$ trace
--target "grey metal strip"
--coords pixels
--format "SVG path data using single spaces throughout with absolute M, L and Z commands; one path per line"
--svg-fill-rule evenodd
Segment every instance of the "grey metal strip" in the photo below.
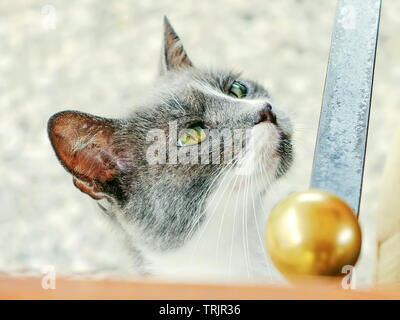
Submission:
M 360 201 L 364 166 L 372 88 L 375 60 L 381 5 L 381 0 L 339 0 L 336 13 L 336 19 L 332 39 L 322 104 L 310 187 L 325 190 L 337 195 L 349 204 L 356 214 L 358 214 Z

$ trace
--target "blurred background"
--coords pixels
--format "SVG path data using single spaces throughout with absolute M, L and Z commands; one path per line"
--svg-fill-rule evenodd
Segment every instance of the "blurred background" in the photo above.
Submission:
M 309 181 L 336 4 L 335 0 L 304 0 L 264 1 L 248 0 L 156 1 L 142 0 L 120 1 L 51 1 L 7 0 L 0 3 L 0 274 L 40 274 L 46 265 L 54 266 L 59 274 L 81 274 L 122 275 L 131 273 L 130 259 L 116 241 L 111 229 L 99 215 L 93 201 L 74 187 L 71 178 L 59 164 L 49 144 L 46 128 L 48 118 L 56 112 L 66 109 L 75 109 L 103 116 L 118 117 L 126 114 L 143 99 L 156 76 L 162 35 L 162 18 L 165 13 L 180 36 L 191 59 L 197 66 L 211 66 L 239 70 L 247 77 L 257 80 L 269 89 L 276 104 L 290 114 L 296 127 L 296 162 L 290 174 L 276 185 L 266 202 L 270 208 L 288 192 L 307 189 Z M 364 185 L 360 217 L 364 237 L 362 256 L 357 269 L 357 284 L 369 284 L 373 281 L 376 258 L 375 212 L 382 172 L 394 131 L 398 126 L 400 99 L 398 88 L 400 81 L 399 0 L 385 0 L 383 6 L 376 69 Z

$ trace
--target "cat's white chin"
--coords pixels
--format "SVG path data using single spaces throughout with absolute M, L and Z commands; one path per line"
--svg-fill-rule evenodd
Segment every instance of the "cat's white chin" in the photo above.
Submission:
M 280 133 L 278 128 L 276 125 L 269 122 L 261 122 L 252 128 L 250 137 L 243 156 L 238 162 L 236 166 L 236 174 L 243 176 L 261 175 L 265 178 L 271 179 L 274 177 L 280 161 L 280 156 L 278 152 L 280 141 Z

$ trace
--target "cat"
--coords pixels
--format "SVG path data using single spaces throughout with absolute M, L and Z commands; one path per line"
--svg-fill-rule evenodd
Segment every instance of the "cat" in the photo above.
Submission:
M 276 110 L 266 89 L 254 81 L 248 80 L 233 72 L 197 69 L 193 64 L 168 19 L 164 16 L 164 32 L 158 80 L 148 99 L 125 119 L 110 119 L 75 111 L 63 111 L 52 116 L 48 123 L 48 135 L 53 148 L 60 162 L 73 177 L 73 184 L 81 191 L 92 197 L 122 236 L 132 255 L 133 266 L 140 273 L 166 276 L 230 278 L 271 278 L 271 268 L 263 243 L 263 232 L 267 213 L 263 205 L 263 197 L 272 183 L 286 173 L 293 161 L 292 126 L 289 118 Z M 223 132 L 247 132 L 246 138 L 224 135 L 224 142 L 210 144 L 210 137 Z M 236 146 L 240 150 L 236 153 L 232 152 Z

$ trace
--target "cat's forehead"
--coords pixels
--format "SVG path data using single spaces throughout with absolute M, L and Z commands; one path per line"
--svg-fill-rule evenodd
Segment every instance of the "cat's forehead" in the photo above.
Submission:
M 248 98 L 259 99 L 264 99 L 269 98 L 269 94 L 266 89 L 256 82 L 248 79 L 242 78 L 241 74 L 237 72 L 231 72 L 216 70 L 205 70 L 190 68 L 191 69 L 181 70 L 174 72 L 169 72 L 157 81 L 152 94 L 153 98 L 157 99 L 162 102 L 176 103 L 183 104 L 187 107 L 191 106 L 196 108 L 201 102 L 210 104 L 216 103 L 216 105 L 226 103 L 230 104 L 235 103 L 228 95 L 230 88 L 235 81 L 239 81 L 247 87 L 248 93 Z M 241 103 L 238 99 L 237 103 Z
M 148 96 L 143 107 L 136 111 L 133 117 L 134 126 L 137 126 L 137 116 L 141 119 L 141 127 L 154 128 L 167 128 L 169 123 L 176 121 L 180 129 L 195 123 L 200 122 L 209 127 L 232 128 L 244 128 L 251 127 L 255 122 L 259 112 L 270 100 L 267 90 L 254 81 L 242 78 L 240 73 L 199 69 L 195 68 L 187 68 L 169 72 L 158 78 L 153 89 Z M 235 81 L 239 81 L 247 87 L 247 96 L 243 99 L 238 99 L 230 94 L 230 88 Z
M 240 73 L 233 72 L 229 72 L 217 70 L 204 70 L 191 68 L 189 69 L 185 69 L 169 72 L 163 76 L 159 78 L 156 84 L 156 89 L 171 91 L 182 91 L 182 89 L 193 89 L 200 88 L 202 85 L 212 87 L 218 89 L 223 90 L 232 82 L 240 77 Z

